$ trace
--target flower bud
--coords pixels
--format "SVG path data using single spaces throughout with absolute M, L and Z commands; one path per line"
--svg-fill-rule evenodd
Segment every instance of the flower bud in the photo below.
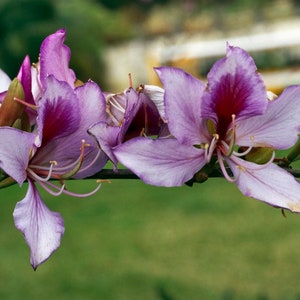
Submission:
M 22 115 L 24 111 L 24 105 L 13 99 L 17 98 L 23 100 L 25 99 L 25 96 L 23 88 L 21 83 L 16 77 L 10 84 L 0 108 L 0 126 L 12 126 L 15 121 L 19 118 L 21 118 Z

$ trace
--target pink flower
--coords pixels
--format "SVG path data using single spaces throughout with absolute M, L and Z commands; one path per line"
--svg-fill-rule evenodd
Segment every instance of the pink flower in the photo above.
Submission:
M 237 47 L 228 46 L 226 57 L 216 62 L 208 74 L 208 83 L 206 84 L 177 68 L 163 67 L 155 69 L 165 88 L 164 100 L 166 117 L 172 138 L 164 138 L 152 139 L 142 137 L 130 140 L 114 149 L 114 154 L 119 161 L 138 175 L 146 183 L 163 186 L 180 186 L 189 180 L 208 163 L 213 163 L 217 160 L 224 175 L 230 182 L 234 182 L 244 194 L 262 201 L 274 206 L 300 212 L 300 185 L 294 177 L 273 163 L 274 155 L 269 157 L 269 161 L 263 165 L 245 160 L 245 156 L 258 147 L 265 147 L 275 149 L 286 149 L 295 144 L 298 138 L 300 121 L 300 86 L 294 86 L 287 88 L 276 100 L 268 101 L 264 84 L 257 70 L 253 59 L 243 50 Z M 231 169 L 232 177 L 228 173 L 225 164 Z M 240 154 L 237 149 L 246 149 Z

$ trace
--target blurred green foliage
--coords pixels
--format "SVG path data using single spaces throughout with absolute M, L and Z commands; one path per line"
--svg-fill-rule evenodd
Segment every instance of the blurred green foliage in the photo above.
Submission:
M 71 66 L 76 72 L 79 78 L 85 81 L 91 78 L 101 84 L 105 84 L 105 70 L 103 70 L 103 62 L 102 51 L 105 45 L 112 43 L 119 42 L 132 36 L 132 29 L 128 20 L 122 13 L 109 10 L 99 3 L 89 0 L 72 0 L 68 1 L 52 0 L 17 0 L 15 1 L 5 0 L 0 1 L 0 66 L 11 77 L 16 76 L 20 65 L 26 54 L 29 54 L 32 62 L 37 62 L 40 45 L 44 38 L 58 29 L 63 27 L 67 29 L 67 37 L 66 44 L 72 49 Z
M 40 44 L 46 36 L 63 27 L 67 29 L 67 39 L 66 44 L 70 46 L 72 51 L 71 66 L 75 71 L 79 79 L 85 81 L 91 78 L 105 88 L 105 71 L 103 62 L 105 58 L 104 51 L 106 46 L 122 42 L 134 37 L 146 38 L 162 34 L 171 35 L 183 30 L 202 30 L 206 32 L 212 26 L 219 27 L 225 30 L 228 22 L 225 13 L 231 21 L 233 14 L 235 20 L 239 17 L 242 9 L 255 12 L 256 18 L 260 18 L 263 13 L 272 9 L 274 0 L 239 0 L 231 1 L 215 0 L 211 1 L 205 0 L 188 0 L 182 1 L 156 0 L 27 0 L 0 0 L 0 68 L 7 72 L 10 77 L 16 76 L 20 65 L 25 55 L 29 54 L 32 62 L 36 62 L 38 57 Z M 292 2 L 297 6 L 297 1 L 288 0 L 288 4 Z M 209 15 L 209 21 L 205 18 L 203 14 Z

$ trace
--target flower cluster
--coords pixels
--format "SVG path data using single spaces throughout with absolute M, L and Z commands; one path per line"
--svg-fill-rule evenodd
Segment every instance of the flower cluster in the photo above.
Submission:
M 133 89 L 130 76 L 129 88 L 118 94 L 102 92 L 99 86 L 91 80 L 84 83 L 77 79 L 74 71 L 69 68 L 71 51 L 64 43 L 66 32 L 62 29 L 45 38 L 41 46 L 38 62 L 31 65 L 30 58 L 26 56 L 15 79 L 11 79 L 0 69 L 0 188 L 15 183 L 21 185 L 28 181 L 28 189 L 24 199 L 17 203 L 13 215 L 16 227 L 22 232 L 31 252 L 30 261 L 34 270 L 59 247 L 64 230 L 64 223 L 60 214 L 47 208 L 37 189 L 37 184 L 55 197 L 63 193 L 77 197 L 86 197 L 99 191 L 101 179 L 94 190 L 85 194 L 77 194 L 67 189 L 65 180 L 73 178 L 77 179 L 89 177 L 101 171 L 109 160 L 114 164 L 114 171 L 118 173 L 118 163 L 124 165 L 146 183 L 159 186 L 178 186 L 196 181 L 203 181 L 213 172 L 220 171 L 228 181 L 235 183 L 243 194 L 265 202 L 271 205 L 300 213 L 300 184 L 291 174 L 279 165 L 289 166 L 291 160 L 275 158 L 275 150 L 289 148 L 296 144 L 300 130 L 300 86 L 289 86 L 277 97 L 270 97 L 251 57 L 242 49 L 228 45 L 226 57 L 216 62 L 208 74 L 206 83 L 174 67 L 160 67 L 155 69 L 163 87 L 143 85 Z M 299 156 L 296 148 L 293 157 Z

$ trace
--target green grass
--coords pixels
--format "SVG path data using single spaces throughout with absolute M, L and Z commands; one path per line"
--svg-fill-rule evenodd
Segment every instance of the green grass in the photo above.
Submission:
M 21 200 L 26 191 L 26 187 L 21 188 L 14 186 L 0 191 L 0 299 L 96 299 L 141 300 L 218 299 L 300 299 L 300 293 L 300 215 L 287 213 L 287 218 L 283 218 L 280 211 L 260 202 L 242 196 L 234 185 L 228 183 L 223 179 L 211 179 L 207 182 L 193 187 L 169 188 L 158 188 L 149 186 L 137 181 L 114 181 L 110 184 L 103 184 L 101 189 L 94 197 L 79 199 L 63 196 L 55 198 L 42 192 L 43 198 L 50 208 L 61 213 L 65 221 L 66 230 L 60 249 L 34 273 L 29 263 L 29 250 L 21 235 L 14 227 L 12 214 L 16 201 Z M 78 181 L 69 183 L 72 190 L 81 191 L 90 190 L 94 185 L 94 181 Z

